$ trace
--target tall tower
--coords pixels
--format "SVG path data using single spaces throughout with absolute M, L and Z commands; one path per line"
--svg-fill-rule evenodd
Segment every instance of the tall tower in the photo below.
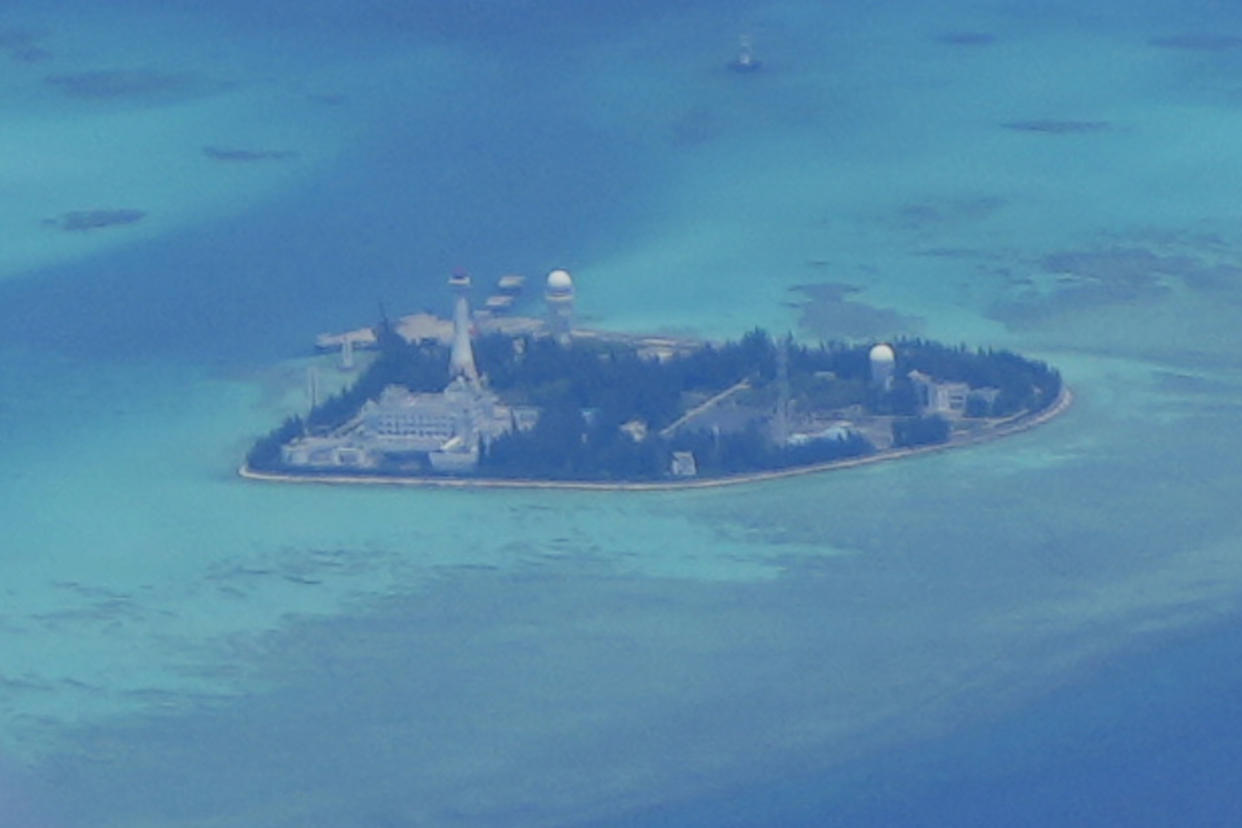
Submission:
M 572 331 L 574 292 L 574 285 L 570 275 L 565 269 L 557 269 L 550 272 L 547 278 L 545 288 L 545 301 L 547 305 L 549 329 L 559 342 L 565 344 L 569 342 Z
M 473 356 L 470 338 L 470 316 L 468 300 L 471 284 L 470 276 L 465 270 L 459 268 L 449 277 L 449 285 L 455 295 L 453 318 L 453 334 L 450 357 L 450 381 L 462 376 L 470 383 L 477 382 L 478 376 Z
M 307 415 L 303 421 L 303 436 L 307 434 L 309 427 L 310 416 L 318 406 L 320 401 L 320 385 L 318 369 L 314 364 L 307 367 L 307 392 L 308 404 Z

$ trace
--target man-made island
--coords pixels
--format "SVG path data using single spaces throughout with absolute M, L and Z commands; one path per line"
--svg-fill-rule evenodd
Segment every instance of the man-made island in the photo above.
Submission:
M 373 347 L 378 353 L 352 386 L 324 401 L 315 398 L 306 416 L 294 416 L 254 444 L 241 471 L 245 477 L 299 481 L 650 488 L 711 485 L 789 475 L 979 441 L 1027 428 L 1060 412 L 1070 401 L 1056 369 L 1010 352 L 947 346 L 921 339 L 865 344 L 825 343 L 810 347 L 754 329 L 735 342 L 716 343 L 581 330 L 573 326 L 574 283 L 567 272 L 556 269 L 545 282 L 546 319 L 506 316 L 522 280 L 504 276 L 482 312 L 470 313 L 470 277 L 459 270 L 448 281 L 455 294 L 452 322 L 422 314 L 319 340 L 321 348 L 340 347 L 343 365 L 353 366 L 353 348 Z

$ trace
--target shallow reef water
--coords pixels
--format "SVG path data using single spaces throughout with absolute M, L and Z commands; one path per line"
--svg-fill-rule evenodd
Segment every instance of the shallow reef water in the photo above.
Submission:
M 0 815 L 19 828 L 448 825 L 1097 825 L 1222 824 L 1240 755 L 1236 695 L 1242 392 L 1239 169 L 1228 150 L 1242 134 L 1234 87 L 1242 18 L 1221 3 L 893 2 L 479 3 L 122 3 L 17 2 L 0 31 L 0 112 L 0 526 Z M 955 452 L 754 486 L 658 494 L 273 486 L 239 480 L 235 471 L 251 440 L 303 406 L 309 365 L 334 389 L 354 376 L 310 349 L 316 333 L 368 325 L 382 312 L 446 311 L 445 274 L 460 265 L 481 280 L 570 268 L 582 325 L 735 338 L 756 325 L 808 339 L 890 340 L 906 335 L 1016 350 L 1058 365 L 1076 397 L 1068 413 L 1033 431 Z M 724 70 L 746 34 L 764 68 L 744 76 Z

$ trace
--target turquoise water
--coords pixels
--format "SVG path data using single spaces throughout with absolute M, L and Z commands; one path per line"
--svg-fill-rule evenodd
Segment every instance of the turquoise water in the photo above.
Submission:
M 896 824 L 1221 824 L 1238 761 L 1236 630 L 1242 562 L 1237 504 L 1242 378 L 1236 323 L 1242 292 L 1238 203 L 1242 18 L 1218 3 L 1095 4 L 718 2 L 632 3 L 611 12 L 553 0 L 481 3 L 151 4 L 19 3 L 1 26 L 0 333 L 0 826 Z M 443 274 L 460 264 L 480 277 L 571 268 L 583 318 L 595 326 L 729 336 L 758 324 L 807 338 L 912 334 L 1016 348 L 1059 364 L 1077 397 L 1073 410 L 1043 429 L 956 453 L 751 487 L 656 494 L 352 489 L 245 484 L 233 473 L 250 440 L 299 406 L 313 334 L 369 323 L 378 311 L 444 310 Z M 140 222 L 77 233 L 48 224 L 72 210 L 144 209 Z M 747 77 L 723 71 L 741 32 L 751 33 L 765 70 Z M 290 154 L 246 162 L 212 160 L 203 147 Z M 348 381 L 321 358 L 326 382 Z

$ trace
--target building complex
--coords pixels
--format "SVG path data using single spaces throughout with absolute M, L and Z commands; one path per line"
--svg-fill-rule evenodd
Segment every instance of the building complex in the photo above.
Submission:
M 448 320 L 425 312 L 402 317 L 389 329 L 413 345 L 435 340 L 448 354 L 447 384 L 439 391 L 411 390 L 403 385 L 377 383 L 378 394 L 372 399 L 359 398 L 358 408 L 330 426 L 297 426 L 292 436 L 281 436 L 277 462 L 287 471 L 311 473 L 351 471 L 407 475 L 468 475 L 477 472 L 484 457 L 493 465 L 504 449 L 488 450 L 508 434 L 507 446 L 539 435 L 540 408 L 512 404 L 521 394 L 502 399 L 489 385 L 475 360 L 472 336 L 478 332 L 511 336 L 518 361 L 534 337 L 567 345 L 574 341 L 620 345 L 648 366 L 703 349 L 700 341 L 584 330 L 574 326 L 575 283 L 567 271 L 556 268 L 545 279 L 543 294 L 546 312 L 542 317 L 507 315 L 523 283 L 522 276 L 505 275 L 479 312 L 470 308 L 471 276 L 456 270 L 447 282 L 454 298 Z M 863 351 L 865 369 L 848 369 L 849 381 L 837 377 L 833 354 L 822 350 L 817 358 L 832 364 L 833 370 L 801 369 L 799 394 L 791 394 L 789 349 L 795 347 L 788 341 L 775 347 L 775 377 L 764 381 L 754 366 L 724 389 L 681 391 L 681 410 L 653 425 L 629 413 L 617 429 L 634 445 L 658 442 L 664 447 L 663 475 L 674 478 L 697 477 L 706 463 L 720 462 L 721 447 L 733 436 L 762 431 L 770 452 L 810 456 L 827 444 L 883 451 L 895 446 L 897 420 L 912 413 L 949 422 L 975 416 L 975 423 L 952 427 L 978 431 L 981 412 L 995 411 L 998 390 L 942 379 L 912 368 L 906 349 L 901 374 L 894 346 L 882 342 Z M 379 344 L 376 330 L 362 329 L 341 334 L 322 334 L 316 342 L 321 349 L 339 349 L 344 371 L 354 366 L 354 350 Z M 859 395 L 830 404 L 815 401 L 814 390 L 855 380 Z M 899 390 L 908 403 L 901 415 L 871 402 L 896 397 Z M 597 409 L 581 408 L 583 427 L 593 428 Z M 311 374 L 311 407 L 319 401 L 317 375 Z

